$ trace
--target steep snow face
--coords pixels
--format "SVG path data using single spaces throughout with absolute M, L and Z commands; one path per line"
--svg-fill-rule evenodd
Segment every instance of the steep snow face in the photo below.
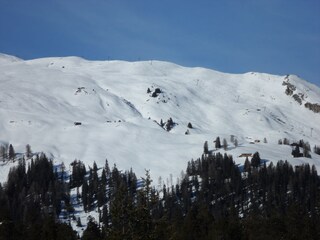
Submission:
M 320 103 L 320 88 L 294 76 L 278 76 L 258 73 L 228 74 L 202 68 L 187 68 L 166 62 L 154 61 L 135 62 L 113 61 L 89 61 L 76 57 L 48 58 L 25 61 L 2 54 L 0 60 L 0 142 L 11 142 L 18 152 L 24 152 L 25 144 L 30 144 L 33 152 L 44 151 L 58 161 L 63 161 L 66 165 L 75 159 L 79 159 L 90 165 L 95 161 L 102 167 L 107 157 L 110 165 L 116 164 L 120 169 L 128 169 L 132 167 L 139 177 L 144 175 L 144 169 L 150 169 L 152 177 L 156 180 L 159 175 L 166 179 L 171 173 L 176 178 L 186 167 L 187 161 L 202 154 L 204 141 L 209 141 L 209 148 L 213 150 L 213 140 L 218 136 L 229 140 L 232 134 L 239 140 L 239 147 L 234 149 L 229 142 L 228 154 L 234 154 L 235 160 L 241 164 L 244 160 L 237 157 L 241 153 L 259 151 L 262 158 L 270 161 L 289 160 L 294 164 L 306 162 L 316 165 L 320 172 L 320 158 L 313 153 L 311 160 L 306 158 L 292 159 L 290 147 L 277 145 L 278 139 L 285 137 L 292 141 L 303 139 L 313 146 L 320 143 L 320 113 L 314 113 L 285 93 L 286 86 L 283 82 L 289 83 L 295 86 L 295 92 L 303 96 L 303 102 Z M 170 118 L 174 121 L 173 128 L 168 132 L 159 126 L 161 118 L 164 123 Z M 263 143 L 249 144 L 255 140 L 268 139 L 268 144 Z M 185 135 L 189 121 L 194 127 Z M 77 121 L 82 125 L 73 125 Z

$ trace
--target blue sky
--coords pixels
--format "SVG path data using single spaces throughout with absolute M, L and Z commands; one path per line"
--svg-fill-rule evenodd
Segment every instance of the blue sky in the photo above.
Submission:
M 320 86 L 320 0 L 314 0 L 193 0 L 55 0 L 0 0 L 0 52 L 17 56 L 24 59 L 52 56 L 67 56 L 74 55 L 94 60 L 118 59 L 131 61 L 155 59 L 169 61 L 186 66 L 197 66 L 206 67 L 225 72 L 238 73 L 253 71 L 277 74 L 295 74 Z

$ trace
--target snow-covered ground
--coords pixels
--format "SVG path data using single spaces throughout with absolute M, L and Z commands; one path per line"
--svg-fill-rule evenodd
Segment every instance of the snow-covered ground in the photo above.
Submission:
M 129 62 L 121 61 L 88 61 L 77 57 L 47 58 L 25 61 L 8 55 L 0 54 L 0 143 L 12 143 L 16 151 L 22 153 L 26 144 L 30 144 L 34 153 L 44 151 L 55 159 L 56 163 L 63 161 L 67 167 L 76 158 L 91 166 L 94 160 L 98 166 L 103 166 L 107 157 L 111 167 L 115 163 L 120 170 L 132 167 L 138 178 L 144 175 L 146 169 L 150 169 L 155 183 L 160 175 L 164 180 L 172 174 L 175 180 L 187 166 L 187 161 L 202 156 L 204 141 L 208 141 L 209 149 L 213 150 L 214 146 L 213 142 L 217 136 L 228 139 L 229 145 L 228 154 L 232 154 L 239 164 L 244 163 L 244 158 L 237 157 L 242 153 L 253 153 L 259 150 L 261 158 L 270 161 L 287 160 L 293 164 L 308 163 L 315 164 L 320 173 L 320 156 L 313 154 L 311 159 L 291 157 L 291 146 L 277 145 L 278 139 L 286 137 L 292 142 L 302 139 L 309 142 L 312 148 L 315 144 L 320 145 L 320 114 L 311 111 L 304 107 L 304 102 L 320 103 L 320 88 L 293 75 L 287 76 L 278 76 L 260 73 L 228 74 L 202 68 L 187 68 L 172 63 L 157 61 Z M 304 94 L 303 105 L 298 104 L 292 97 L 285 94 L 286 87 L 284 81 L 295 85 L 296 89 L 294 93 Z M 160 120 L 166 121 L 171 117 L 176 124 L 169 133 L 159 126 Z M 0 166 L 0 181 L 5 181 L 10 163 Z M 235 149 L 230 142 L 230 135 L 236 136 L 240 145 Z M 161 88 L 161 93 L 156 97 L 151 96 L 156 88 Z M 185 135 L 189 121 L 193 126 L 189 135 Z M 251 144 L 250 142 L 260 139 L 260 143 Z M 268 143 L 263 143 L 263 138 L 267 139 Z M 81 122 L 76 126 L 73 122 Z M 151 92 L 147 93 L 148 87 Z

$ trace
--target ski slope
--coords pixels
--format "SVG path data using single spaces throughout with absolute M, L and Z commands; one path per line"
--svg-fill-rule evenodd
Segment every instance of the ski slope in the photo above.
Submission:
M 291 164 L 314 163 L 320 173 L 320 156 L 312 153 L 312 159 L 291 157 L 291 146 L 277 145 L 278 139 L 286 137 L 292 142 L 302 139 L 309 142 L 311 146 L 320 145 L 320 114 L 313 112 L 296 102 L 292 97 L 285 94 L 286 87 L 283 82 L 289 82 L 296 87 L 295 93 L 303 94 L 305 102 L 320 103 L 320 88 L 293 75 L 279 76 L 261 73 L 228 74 L 202 68 L 189 68 L 166 62 L 156 61 L 129 62 L 121 61 L 88 61 L 79 57 L 45 58 L 26 61 L 0 53 L 0 143 L 12 143 L 17 153 L 24 153 L 26 144 L 30 144 L 33 152 L 45 152 L 58 163 L 63 161 L 67 167 L 74 159 L 78 159 L 91 166 L 94 161 L 101 167 L 107 158 L 111 167 L 115 163 L 119 169 L 125 170 L 131 168 L 140 177 L 144 176 L 145 169 L 150 169 L 155 185 L 158 177 L 176 179 L 187 166 L 188 161 L 202 156 L 204 142 L 208 141 L 210 150 L 215 151 L 213 141 L 219 136 L 228 140 L 229 145 L 227 153 L 234 155 L 234 160 L 240 164 L 244 162 L 243 158 L 237 157 L 242 153 L 253 153 L 259 150 L 261 158 L 268 161 L 288 160 Z M 161 119 L 165 122 L 171 117 L 175 125 L 169 133 L 159 125 Z M 9 163 L 0 165 L 0 180 L 5 181 L 9 167 L 13 165 Z M 236 149 L 230 142 L 230 135 L 235 135 L 240 145 Z M 151 95 L 157 87 L 162 91 L 156 98 Z M 193 125 L 189 135 L 185 135 L 189 121 Z M 255 140 L 260 140 L 260 143 L 251 144 Z M 263 143 L 263 138 L 267 139 L 268 143 Z M 76 126 L 74 122 L 82 123 Z M 147 93 L 148 87 L 151 92 Z

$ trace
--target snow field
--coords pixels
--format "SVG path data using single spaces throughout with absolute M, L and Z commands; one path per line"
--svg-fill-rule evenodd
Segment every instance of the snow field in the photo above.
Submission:
M 30 144 L 34 153 L 43 151 L 53 157 L 56 162 L 64 162 L 67 167 L 74 159 L 78 159 L 91 166 L 95 160 L 98 166 L 103 166 L 107 157 L 111 167 L 115 163 L 119 169 L 128 169 L 132 167 L 138 178 L 144 175 L 146 169 L 150 169 L 155 185 L 160 175 L 164 180 L 172 174 L 174 179 L 180 176 L 181 171 L 186 169 L 188 161 L 201 156 L 204 142 L 208 141 L 209 149 L 213 150 L 213 141 L 218 136 L 228 139 L 229 147 L 227 153 L 232 154 L 236 163 L 243 164 L 244 158 L 237 157 L 242 153 L 253 153 L 258 150 L 262 159 L 269 161 L 287 160 L 294 165 L 304 163 L 315 164 L 320 173 L 320 157 L 312 153 L 312 159 L 291 157 L 291 146 L 277 145 L 278 139 L 286 137 L 292 142 L 302 139 L 309 142 L 312 149 L 315 144 L 320 145 L 320 115 L 309 110 L 284 93 L 286 88 L 282 83 L 288 80 L 297 87 L 296 92 L 304 94 L 305 100 L 314 103 L 320 103 L 320 88 L 294 76 L 278 76 L 260 73 L 228 74 L 202 68 L 188 68 L 165 62 L 155 61 L 134 62 L 114 61 L 88 61 L 77 57 L 47 58 L 25 61 L 8 55 L 0 54 L 0 141 L 4 143 L 12 143 L 17 152 L 23 153 L 26 144 Z M 165 122 L 171 117 L 176 124 L 171 131 L 167 132 L 158 125 L 161 119 Z M 5 181 L 11 163 L 0 167 L 1 181 Z M 155 88 L 160 88 L 162 92 L 155 98 L 146 92 L 149 87 L 152 92 Z M 239 147 L 235 149 L 230 142 L 230 134 L 237 136 Z M 184 134 L 190 121 L 193 126 L 188 136 Z M 260 139 L 260 143 L 251 144 L 255 139 Z M 269 143 L 262 143 L 265 136 Z M 82 122 L 78 127 L 73 122 Z

